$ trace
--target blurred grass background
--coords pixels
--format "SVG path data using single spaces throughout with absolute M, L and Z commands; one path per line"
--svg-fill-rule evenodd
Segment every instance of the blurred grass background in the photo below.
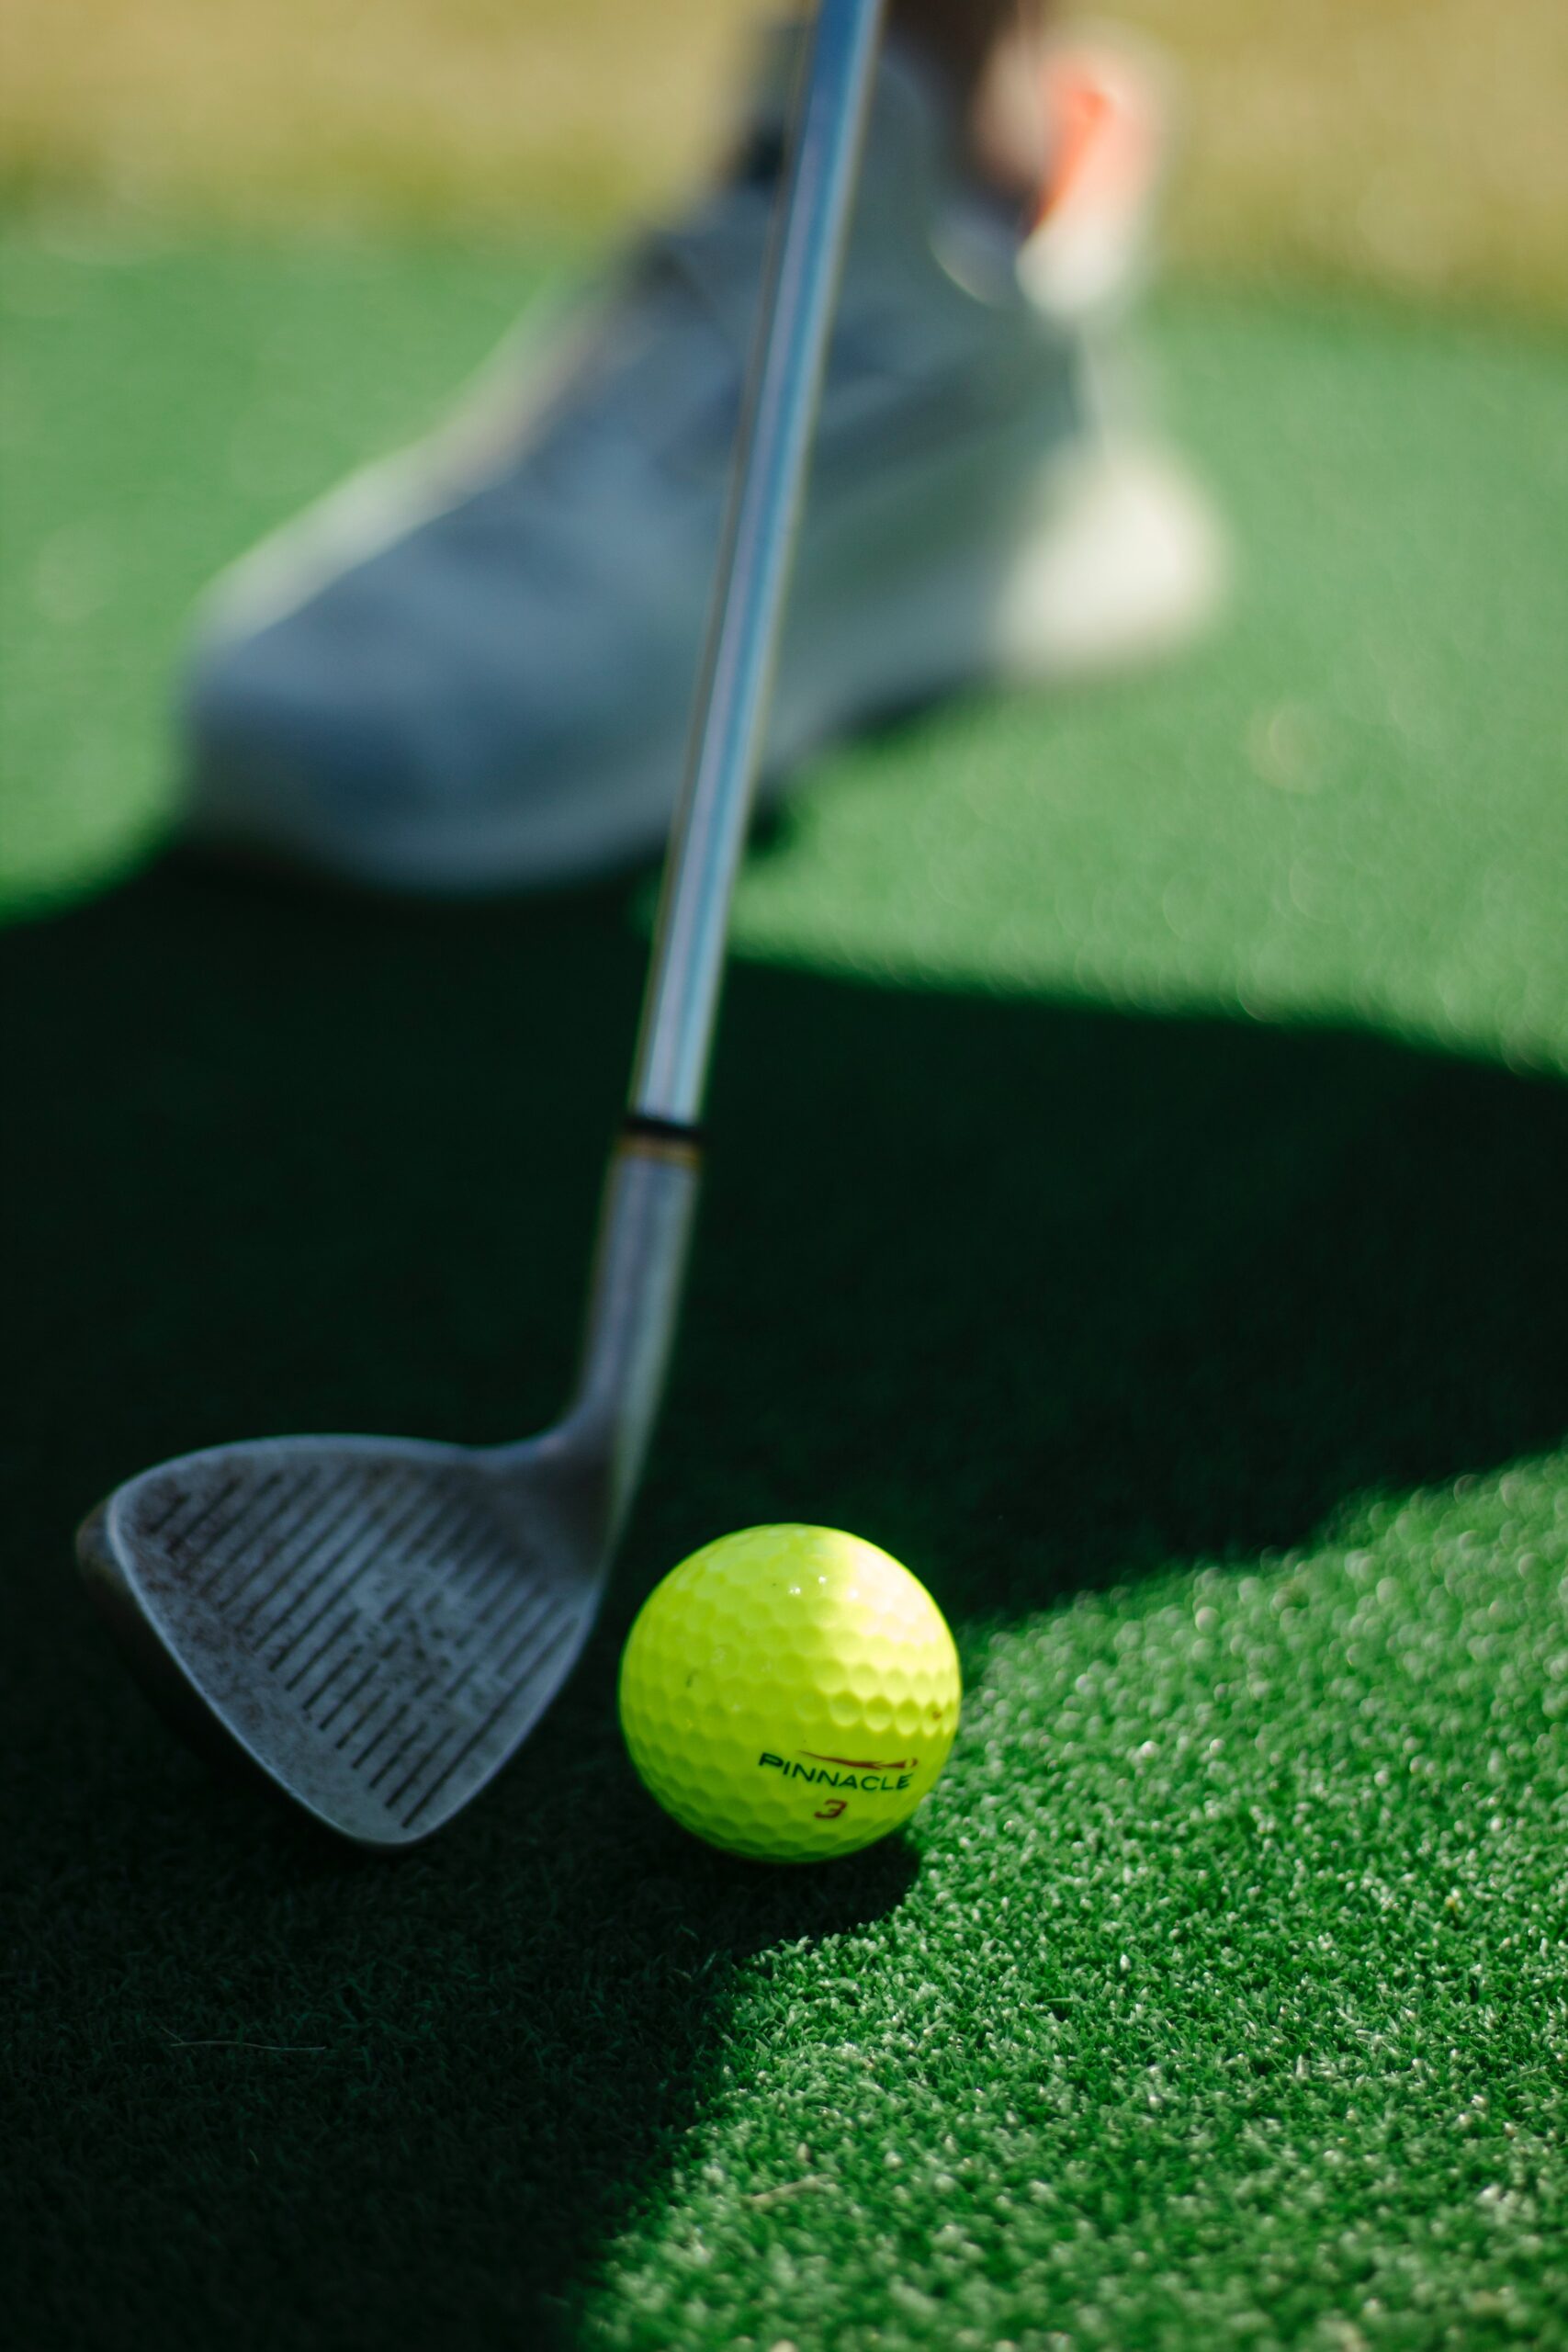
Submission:
M 0 175 L 13 198 L 156 218 L 536 232 L 542 221 L 593 232 L 671 196 L 709 159 L 723 130 L 725 92 L 758 10 L 722 0 L 276 0 L 247 7 L 200 0 L 6 0 L 0 96 Z M 1296 277 L 1513 310 L 1568 313 L 1567 8 L 1558 0 L 1124 0 L 1116 18 L 1156 37 L 1180 66 L 1190 102 L 1188 153 L 1177 191 L 1172 257 L 1204 275 Z

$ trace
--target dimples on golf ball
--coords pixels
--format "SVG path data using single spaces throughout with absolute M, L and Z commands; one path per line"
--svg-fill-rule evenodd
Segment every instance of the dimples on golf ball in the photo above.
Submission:
M 706 1545 L 672 1570 L 644 1604 L 628 1638 L 620 1675 L 620 1716 L 634 1766 L 657 1801 L 685 1827 L 719 1849 L 761 1860 L 806 1861 L 849 1853 L 879 1838 L 908 1817 L 941 1772 L 954 1736 L 962 1694 L 958 1659 L 944 1619 L 922 1586 L 889 1555 L 846 1532 L 784 1524 L 743 1531 Z

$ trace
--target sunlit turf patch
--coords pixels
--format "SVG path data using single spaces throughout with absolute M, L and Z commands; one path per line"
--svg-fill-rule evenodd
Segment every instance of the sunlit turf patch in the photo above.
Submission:
M 613 2347 L 793 2341 L 859 2347 L 1296 2343 L 1561 2342 L 1567 2280 L 1562 2136 L 1568 2114 L 1564 1764 L 1568 1759 L 1568 1457 L 1367 1510 L 1325 1543 L 1239 1570 L 1180 1568 L 979 1638 L 961 1749 L 919 1827 L 920 1872 L 899 1909 L 852 1932 L 762 1954 L 737 1973 L 705 2111 L 637 2227 L 615 2240 L 584 2303 L 587 2342 Z
M 1156 347 L 1178 423 L 1214 487 L 1236 541 L 1235 590 L 1224 628 L 1200 654 L 1128 688 L 964 705 L 858 746 L 829 765 L 829 787 L 802 801 L 796 857 L 758 861 L 741 898 L 739 937 L 746 951 L 899 979 L 966 983 L 1129 1006 L 1238 1011 L 1261 1021 L 1343 1017 L 1528 1066 L 1568 1067 L 1568 928 L 1560 918 L 1568 845 L 1560 646 L 1568 640 L 1568 473 L 1561 443 L 1568 342 L 1508 344 L 1480 331 L 1324 305 L 1188 300 L 1169 304 Z

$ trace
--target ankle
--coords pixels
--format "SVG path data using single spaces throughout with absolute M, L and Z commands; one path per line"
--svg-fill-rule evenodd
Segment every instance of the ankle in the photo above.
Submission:
M 1043 30 L 1055 12 L 1049 0 L 894 0 L 891 26 L 932 65 L 951 96 L 964 161 L 981 185 L 1007 201 L 1031 205 L 1039 199 L 1047 166 L 1048 130 L 1042 94 L 1041 48 Z
M 1022 22 L 991 45 L 969 94 L 965 116 L 967 156 L 972 169 L 989 190 L 1010 202 L 1031 208 L 1038 204 L 1049 173 L 1050 140 L 1038 35 L 1033 27 Z

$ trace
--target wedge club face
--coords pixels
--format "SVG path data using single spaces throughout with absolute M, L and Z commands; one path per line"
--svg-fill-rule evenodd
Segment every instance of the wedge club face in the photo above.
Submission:
M 163 1464 L 122 1487 L 83 1526 L 77 1548 L 89 1582 L 157 1703 L 201 1747 L 254 1766 L 321 1823 L 367 1848 L 412 1845 L 434 1832 L 474 1796 L 531 1729 L 575 1659 L 592 1621 L 608 1554 L 606 1516 L 590 1481 L 575 1493 L 549 1441 L 494 1455 L 407 1442 L 315 1437 L 224 1446 Z
M 606 1192 L 581 1380 L 573 1407 L 558 1428 L 525 1444 L 487 1450 L 365 1437 L 275 1439 L 219 1447 L 167 1462 L 122 1486 L 84 1522 L 76 1545 L 87 1583 L 153 1702 L 203 1753 L 252 1767 L 322 1825 L 363 1846 L 386 1850 L 419 1843 L 460 1812 L 518 1747 L 567 1676 L 593 1624 L 606 1571 L 651 1432 L 674 1329 L 699 1171 L 692 1145 L 631 1134 L 617 1149 Z

